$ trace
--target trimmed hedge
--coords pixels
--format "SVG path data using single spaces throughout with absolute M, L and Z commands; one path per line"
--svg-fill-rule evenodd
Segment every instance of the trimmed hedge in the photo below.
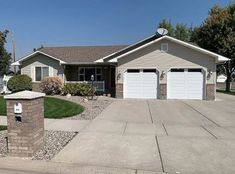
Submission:
M 72 83 L 68 84 L 65 84 L 62 90 L 62 95 L 66 95 L 68 94 L 75 95 L 88 96 L 92 95 L 93 92 L 94 94 L 94 90 L 90 84 L 84 83 Z
M 17 92 L 27 90 L 32 90 L 32 80 L 29 76 L 25 75 L 15 75 L 11 78 L 10 78 L 7 84 L 8 89 L 14 93 L 15 92 Z

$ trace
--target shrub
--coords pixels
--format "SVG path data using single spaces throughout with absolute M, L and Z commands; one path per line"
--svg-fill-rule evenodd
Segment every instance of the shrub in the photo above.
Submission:
M 92 95 L 92 92 L 94 92 L 94 90 L 92 90 L 92 86 L 90 84 L 84 83 L 71 83 L 69 84 L 65 84 L 62 90 L 62 94 L 65 95 L 69 94 L 73 95 L 77 95 L 86 96 Z
M 43 92 L 48 95 L 51 95 L 60 94 L 62 90 L 63 86 L 63 80 L 61 78 L 57 77 L 47 77 L 43 79 L 40 84 L 40 88 L 42 91 Z
M 15 75 L 11 78 L 10 79 L 7 84 L 8 89 L 13 92 L 17 92 L 27 90 L 32 90 L 32 80 L 29 76 L 25 75 Z
M 80 83 L 79 86 L 79 91 L 80 95 L 85 96 L 87 96 L 92 95 L 92 94 L 94 91 L 91 85 L 89 84 L 84 83 Z
M 70 84 L 65 84 L 62 90 L 62 95 L 65 95 L 70 94 L 74 96 L 75 95 L 79 95 L 79 84 L 77 83 L 68 83 Z

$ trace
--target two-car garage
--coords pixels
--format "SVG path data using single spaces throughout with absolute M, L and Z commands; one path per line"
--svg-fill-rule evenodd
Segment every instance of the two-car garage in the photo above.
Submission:
M 104 59 L 109 62 L 116 63 L 116 89 L 115 93 L 117 98 L 129 98 L 152 99 L 184 99 L 207 100 L 215 100 L 216 90 L 216 65 L 221 62 L 223 63 L 229 60 L 229 59 L 225 57 L 201 48 L 197 46 L 168 36 L 156 37 L 153 36 L 137 43 L 129 46 L 127 48 L 115 53 Z
M 168 71 L 166 75 L 167 75 L 167 85 L 166 95 L 168 99 L 198 99 L 202 100 L 204 95 L 205 77 L 202 69 L 191 68 L 182 68 L 178 69 L 174 68 Z M 159 75 L 157 69 L 128 69 L 124 74 L 124 98 L 132 98 L 153 99 L 157 99 L 159 91 Z

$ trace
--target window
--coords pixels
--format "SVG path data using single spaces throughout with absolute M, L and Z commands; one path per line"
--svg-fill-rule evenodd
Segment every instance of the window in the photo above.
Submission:
M 188 72 L 201 72 L 203 70 L 199 69 L 188 69 Z
M 97 68 L 87 67 L 86 67 L 79 68 L 79 72 L 78 70 L 79 76 L 79 81 L 91 81 L 91 76 L 94 75 L 95 79 L 95 81 L 101 81 L 103 80 L 102 75 L 102 68 Z
M 79 68 L 79 80 L 81 81 L 85 81 L 85 69 L 83 68 Z
M 144 74 L 145 73 L 149 73 L 152 72 L 156 73 L 156 69 L 143 69 Z
M 102 79 L 102 69 L 100 68 L 96 68 L 96 81 L 101 81 Z
M 169 71 L 174 72 L 184 72 L 184 69 L 172 69 Z
M 128 69 L 127 72 L 130 73 L 139 73 L 141 71 L 138 69 Z
M 50 76 L 49 75 L 49 67 L 35 67 L 35 81 L 40 81 L 46 77 Z
M 164 52 L 168 52 L 168 43 L 162 43 L 161 46 L 161 51 Z

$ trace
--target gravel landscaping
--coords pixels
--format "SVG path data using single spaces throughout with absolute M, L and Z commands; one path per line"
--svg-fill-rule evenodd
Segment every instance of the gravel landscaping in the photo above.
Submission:
M 69 98 L 68 98 L 65 96 L 55 96 L 62 99 L 67 100 L 78 103 L 79 104 L 83 106 L 84 106 L 85 109 L 81 114 L 66 118 L 64 119 L 68 119 L 85 120 L 91 120 L 95 118 L 97 116 L 107 107 L 116 99 L 110 97 L 100 96 L 97 97 L 93 100 L 89 100 L 82 98 L 84 97 L 78 96 L 72 96 Z
M 73 132 L 55 131 L 45 131 L 45 135 L 44 139 L 45 143 L 43 148 L 34 155 L 32 159 L 35 160 L 50 160 L 64 148 L 77 134 L 78 133 Z
M 56 131 L 45 131 L 44 142 L 45 140 L 44 146 L 42 149 L 35 153 L 35 155 L 31 158 L 34 160 L 50 160 L 64 148 L 77 134 L 76 132 L 72 132 Z M 0 131 L 0 157 L 8 156 L 7 155 L 7 150 L 5 137 L 7 136 L 7 131 Z
M 0 157 L 3 157 L 7 155 L 6 138 L 5 140 L 5 138 L 7 135 L 7 131 L 0 131 Z

